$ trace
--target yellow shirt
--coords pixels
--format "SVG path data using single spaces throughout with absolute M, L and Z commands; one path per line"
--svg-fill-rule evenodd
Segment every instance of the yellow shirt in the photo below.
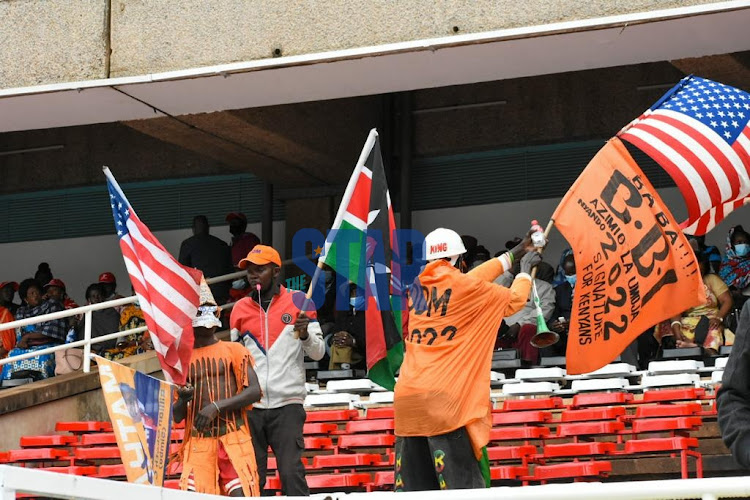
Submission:
M 466 426 L 478 459 L 481 454 L 481 448 L 487 444 L 491 427 L 490 376 L 492 353 L 498 329 L 504 316 L 517 312 L 526 304 L 531 285 L 530 275 L 523 273 L 517 276 L 510 289 L 491 283 L 506 270 L 498 259 L 492 259 L 464 275 L 444 260 L 429 263 L 418 278 L 423 294 L 409 293 L 409 331 L 405 340 L 405 353 L 394 395 L 395 433 L 399 436 L 433 436 L 447 433 Z

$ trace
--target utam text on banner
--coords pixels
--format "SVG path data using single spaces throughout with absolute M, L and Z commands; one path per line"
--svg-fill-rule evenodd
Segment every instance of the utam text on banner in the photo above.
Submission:
M 567 349 L 567 371 L 571 374 L 588 373 L 604 366 L 616 358 L 629 344 L 650 327 L 705 301 L 705 292 L 696 260 L 686 238 L 656 192 L 619 139 L 614 138 L 607 143 L 591 161 L 562 200 L 553 217 L 556 226 L 572 246 L 575 256 L 578 278 L 575 290 Z

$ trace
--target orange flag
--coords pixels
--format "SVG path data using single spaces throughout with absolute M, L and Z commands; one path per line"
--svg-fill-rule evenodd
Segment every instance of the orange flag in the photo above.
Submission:
M 567 348 L 567 371 L 571 374 L 587 373 L 601 368 L 616 358 L 629 344 L 650 327 L 706 301 L 705 292 L 697 262 L 686 238 L 658 195 L 619 139 L 613 137 L 594 157 L 565 196 L 552 217 L 556 226 L 572 246 L 575 256 L 577 275 Z

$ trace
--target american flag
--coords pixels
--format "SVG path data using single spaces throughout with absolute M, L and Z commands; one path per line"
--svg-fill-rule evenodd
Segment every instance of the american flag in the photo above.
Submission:
M 620 132 L 619 136 L 644 151 L 667 171 L 680 189 L 688 210 L 688 219 L 680 225 L 687 234 L 703 235 L 723 220 L 730 212 L 746 203 L 750 194 L 750 94 L 739 89 L 695 76 L 688 76 L 668 92 L 652 107 Z
M 156 351 L 166 378 L 173 383 L 183 385 L 186 379 L 194 338 L 192 323 L 198 309 L 200 282 L 203 275 L 200 271 L 180 265 L 153 235 L 147 227 L 137 216 L 109 169 L 105 167 L 111 207 L 123 257 Z

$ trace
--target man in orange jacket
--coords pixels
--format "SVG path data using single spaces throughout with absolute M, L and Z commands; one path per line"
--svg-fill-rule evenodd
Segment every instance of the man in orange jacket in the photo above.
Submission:
M 395 491 L 408 491 L 486 487 L 489 478 L 480 465 L 491 427 L 490 374 L 492 353 L 497 332 L 503 317 L 519 311 L 526 304 L 531 286 L 531 268 L 542 260 L 537 252 L 527 252 L 532 246 L 529 233 L 525 239 L 508 253 L 484 263 L 463 275 L 459 270 L 461 256 L 466 251 L 459 235 L 451 230 L 440 228 L 425 236 L 426 265 L 419 277 L 417 293 L 410 292 L 409 332 L 406 338 L 405 357 L 395 389 L 394 403 L 396 444 L 395 475 Z M 521 273 L 517 274 L 509 289 L 492 282 L 520 258 Z

